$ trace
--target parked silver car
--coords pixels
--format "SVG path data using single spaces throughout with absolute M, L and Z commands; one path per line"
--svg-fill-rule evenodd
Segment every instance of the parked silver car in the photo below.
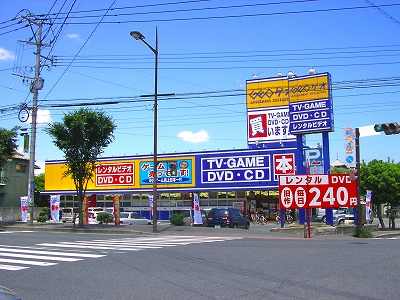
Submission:
M 354 224 L 354 209 L 356 208 L 350 207 L 351 208 L 343 207 L 339 207 L 334 214 L 334 224 L 336 225 L 347 224 L 351 225 Z
M 120 224 L 123 225 L 150 225 L 153 223 L 148 219 L 135 212 L 120 212 Z

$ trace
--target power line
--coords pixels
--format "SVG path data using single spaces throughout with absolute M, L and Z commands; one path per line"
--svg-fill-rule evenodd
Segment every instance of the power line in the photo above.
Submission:
M 245 18 L 250 17 L 252 18 L 257 17 L 261 17 L 283 15 L 303 14 L 308 13 L 317 13 L 337 11 L 348 11 L 362 9 L 368 9 L 373 7 L 369 5 L 367 6 L 359 6 L 339 8 L 320 9 L 308 10 L 301 10 L 281 12 L 262 13 L 248 14 L 227 15 L 219 16 L 194 17 L 180 18 L 153 19 L 141 20 L 132 20 L 132 19 L 125 21 L 121 20 L 117 21 L 103 21 L 102 24 L 120 24 L 133 23 L 166 22 L 189 21 L 197 21 L 218 19 L 241 18 Z M 89 25 L 97 23 L 95 22 L 89 22 L 68 22 L 67 25 Z M 389 7 L 400 6 L 400 4 L 384 4 L 379 7 Z M 56 21 L 52 24 L 58 24 Z
M 95 27 L 89 36 L 83 44 L 82 46 L 76 54 L 75 56 L 76 58 L 85 46 L 94 33 L 102 22 L 104 18 L 114 4 L 115 4 L 116 0 L 113 1 L 113 2 L 108 9 L 101 19 L 102 20 L 98 21 Z M 70 64 L 67 67 L 47 94 L 45 98 L 47 97 L 56 86 L 64 75 L 68 69 L 71 64 L 72 64 L 73 60 L 72 60 Z M 62 23 L 65 24 L 65 22 Z

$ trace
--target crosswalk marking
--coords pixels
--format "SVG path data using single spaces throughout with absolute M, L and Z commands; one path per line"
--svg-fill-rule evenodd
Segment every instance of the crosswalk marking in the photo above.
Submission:
M 61 261 L 70 262 L 83 260 L 84 259 L 78 258 L 65 257 L 57 256 L 46 256 L 46 257 L 38 255 L 24 254 L 14 253 L 0 252 L 0 256 L 9 257 L 25 258 L 29 259 L 48 260 L 57 261 Z
M 15 233 L 26 233 L 35 232 L 33 231 L 0 231 L 0 235 L 2 233 L 8 234 Z
M 7 252 L 26 253 L 33 254 L 50 255 L 54 255 L 55 251 L 36 250 L 32 250 L 21 248 L 10 248 L 10 246 L 0 246 L 0 251 Z M 96 254 L 82 253 L 62 252 L 58 251 L 57 254 L 59 255 L 73 257 L 95 258 L 97 258 L 105 256 L 105 255 Z
M 0 262 L 6 263 L 21 264 L 31 265 L 40 266 L 47 266 L 59 264 L 57 263 L 44 262 L 38 261 L 30 261 L 14 259 L 6 259 L 0 258 Z
M 55 265 L 64 262 L 75 262 L 80 261 L 86 258 L 100 258 L 106 256 L 106 254 L 94 254 L 89 252 L 102 250 L 111 251 L 136 251 L 152 249 L 159 249 L 165 247 L 173 247 L 192 244 L 219 242 L 236 239 L 241 239 L 241 237 L 222 237 L 176 236 L 155 236 L 153 237 L 120 238 L 118 239 L 99 239 L 88 241 L 83 241 L 48 243 L 39 243 L 31 247 L 24 247 L 4 245 L 0 245 L 0 270 L 15 271 L 21 270 L 35 266 L 45 267 Z
M 29 268 L 29 267 L 18 266 L 6 265 L 0 264 L 0 268 L 1 270 L 16 271 Z

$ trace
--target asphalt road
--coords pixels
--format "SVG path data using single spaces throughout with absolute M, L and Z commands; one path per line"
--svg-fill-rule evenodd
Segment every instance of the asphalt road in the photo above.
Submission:
M 309 240 L 297 235 L 249 235 L 249 231 L 242 229 L 222 229 L 206 235 L 185 235 L 178 233 L 159 235 L 144 235 L 78 234 L 74 233 L 9 231 L 0 232 L 0 284 L 10 288 L 22 296 L 24 300 L 37 299 L 234 299 L 399 299 L 398 279 L 400 275 L 400 239 L 359 239 L 344 235 L 315 236 Z M 6 265 L 15 269 L 5 270 Z

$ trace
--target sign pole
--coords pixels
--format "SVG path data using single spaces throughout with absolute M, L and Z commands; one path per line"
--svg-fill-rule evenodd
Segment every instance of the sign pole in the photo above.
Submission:
M 359 139 L 360 135 L 359 128 L 355 128 L 355 140 L 356 160 L 356 171 L 357 177 L 356 181 L 357 185 L 357 220 L 354 220 L 358 222 L 357 223 L 356 231 L 356 235 L 359 236 L 361 228 L 361 223 L 362 217 L 361 213 L 360 192 L 360 148 Z

